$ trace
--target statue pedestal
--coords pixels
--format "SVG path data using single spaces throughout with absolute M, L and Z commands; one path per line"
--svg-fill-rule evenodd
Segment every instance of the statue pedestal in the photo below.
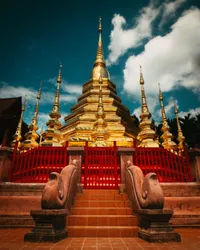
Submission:
M 137 213 L 138 217 L 138 223 L 139 227 L 138 236 L 144 240 L 150 242 L 166 242 L 170 241 L 179 242 L 181 241 L 180 235 L 176 232 L 173 229 L 169 224 L 169 221 L 173 214 L 173 210 L 153 209 L 139 209 Z
M 66 209 L 59 209 L 55 210 L 53 209 L 51 210 L 32 210 L 30 213 L 33 218 L 35 225 L 33 229 L 29 233 L 25 234 L 24 239 L 24 241 L 37 242 L 45 242 L 43 241 L 55 242 L 59 241 L 67 237 L 66 222 L 66 217 L 68 214 L 68 210 Z

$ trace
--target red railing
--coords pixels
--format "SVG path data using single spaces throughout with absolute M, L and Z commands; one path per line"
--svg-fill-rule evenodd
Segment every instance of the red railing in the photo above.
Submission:
M 83 159 L 82 170 L 81 181 L 84 187 L 84 188 L 97 189 L 116 189 L 120 183 L 120 167 L 119 158 L 117 154 L 117 149 L 116 144 L 115 142 L 114 147 L 88 147 L 88 143 L 87 142 L 84 151 L 85 153 Z
M 145 175 L 150 172 L 155 172 L 157 175 L 160 182 L 189 182 L 193 181 L 193 179 L 190 168 L 187 152 L 187 150 L 184 151 L 182 155 L 178 155 L 178 153 L 174 152 L 173 153 L 169 151 L 162 148 L 142 148 L 138 147 L 137 149 L 136 147 L 133 156 L 133 163 L 141 168 L 144 174 Z
M 14 182 L 29 183 L 42 183 L 47 182 L 49 173 L 54 172 L 60 172 L 68 163 L 67 145 L 66 147 L 40 147 L 32 149 L 28 151 L 19 151 L 15 149 L 13 155 L 12 164 L 10 174 L 10 181 Z

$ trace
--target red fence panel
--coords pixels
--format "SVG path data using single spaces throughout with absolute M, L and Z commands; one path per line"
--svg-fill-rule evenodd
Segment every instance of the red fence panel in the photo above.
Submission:
M 176 152 L 171 152 L 162 148 L 148 148 L 136 147 L 133 156 L 133 163 L 138 166 L 140 167 L 144 174 L 145 175 L 150 172 L 155 172 L 157 175 L 160 182 L 189 182 L 193 181 L 193 177 L 192 177 L 188 158 L 186 148 L 183 155 L 180 155 Z
M 81 181 L 84 187 L 84 188 L 97 189 L 116 189 L 120 183 L 120 164 L 118 159 L 116 143 L 113 147 L 88 147 L 88 145 L 86 142 L 85 151 L 82 167 L 82 172 Z
M 40 147 L 32 149 L 28 151 L 22 151 L 14 150 L 10 175 L 10 181 L 14 182 L 29 183 L 38 183 L 36 182 L 42 183 L 47 182 L 49 173 L 54 172 L 60 172 L 68 163 L 68 155 L 66 147 L 48 147 Z

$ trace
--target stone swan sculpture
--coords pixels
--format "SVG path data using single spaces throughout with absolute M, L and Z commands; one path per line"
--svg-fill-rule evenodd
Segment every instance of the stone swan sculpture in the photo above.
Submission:
M 161 242 L 174 241 L 178 242 L 181 241 L 180 235 L 170 226 L 169 221 L 173 214 L 173 210 L 164 209 L 164 195 L 161 186 L 155 173 L 149 173 L 144 177 L 142 170 L 138 167 L 133 165 L 131 161 L 127 161 L 127 164 L 125 172 L 125 189 L 131 203 L 133 211 L 137 216 L 138 224 L 139 228 L 138 232 L 138 236 L 143 239 L 149 242 Z
M 139 209 L 163 209 L 164 205 L 164 195 L 156 174 L 154 173 L 149 173 L 144 177 L 143 173 L 139 167 L 133 165 L 131 161 L 127 161 L 127 164 L 125 172 L 126 191 L 132 204 L 133 211 L 136 213 Z
M 53 172 L 49 174 L 49 179 L 45 186 L 45 187 L 42 194 L 41 205 L 42 209 L 62 209 L 66 208 L 70 211 L 76 194 L 78 178 L 77 164 L 76 160 L 73 160 L 72 164 L 65 167 L 64 167 L 60 173 Z

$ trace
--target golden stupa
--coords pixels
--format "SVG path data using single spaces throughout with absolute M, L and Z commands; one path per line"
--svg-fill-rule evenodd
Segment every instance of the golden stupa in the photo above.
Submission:
M 123 105 L 120 98 L 117 95 L 115 84 L 110 80 L 110 76 L 105 63 L 102 42 L 102 32 L 101 17 L 99 20 L 99 26 L 98 30 L 99 34 L 98 44 L 96 58 L 91 74 L 90 80 L 83 85 L 82 94 L 78 99 L 78 103 L 71 108 L 72 113 L 64 118 L 66 123 L 66 124 L 59 129 L 62 134 L 62 145 L 67 141 L 73 146 L 83 146 L 87 140 L 90 145 L 102 145 L 112 146 L 114 141 L 116 141 L 118 146 L 132 146 L 137 137 L 139 130 L 136 126 L 134 120 L 131 116 L 128 108 Z M 95 144 L 95 139 L 101 134 L 100 144 Z M 100 119 L 103 120 L 103 125 L 101 125 L 101 132 L 100 131 Z M 103 114 L 99 116 L 101 108 Z

